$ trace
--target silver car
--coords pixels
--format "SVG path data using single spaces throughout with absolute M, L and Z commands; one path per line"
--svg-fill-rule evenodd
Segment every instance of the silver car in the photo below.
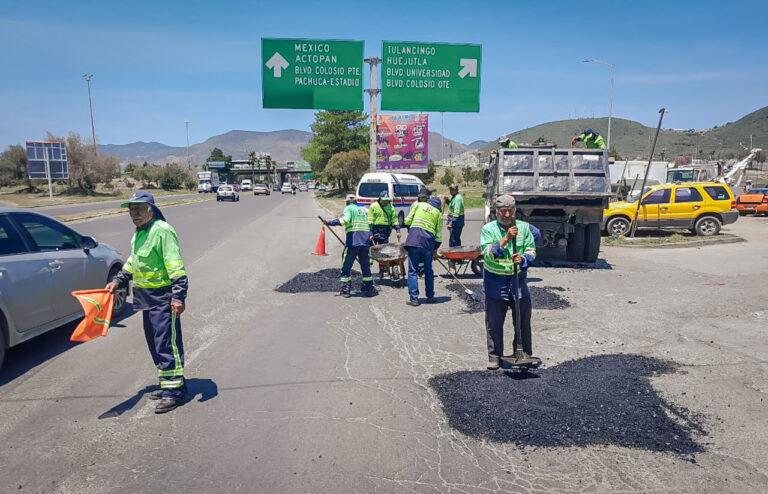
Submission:
M 0 207 L 0 367 L 4 359 L 6 349 L 67 323 L 83 316 L 82 308 L 71 292 L 77 290 L 102 288 L 122 268 L 123 262 L 119 253 L 111 246 L 98 243 L 94 238 L 82 235 L 50 217 L 24 209 Z M 116 295 L 113 311 L 113 316 L 121 313 L 125 308 L 127 290 L 119 290 Z

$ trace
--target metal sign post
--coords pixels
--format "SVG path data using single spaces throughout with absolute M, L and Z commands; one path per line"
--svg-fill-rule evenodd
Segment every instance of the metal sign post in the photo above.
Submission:
M 376 171 L 377 153 L 376 154 L 377 138 L 377 121 L 378 95 L 380 91 L 377 86 L 378 65 L 382 59 L 375 57 L 370 57 L 363 60 L 370 66 L 370 88 L 364 91 L 370 95 L 370 120 L 369 139 L 370 143 L 369 148 L 369 168 L 372 172 Z
M 637 221 L 640 208 L 642 204 L 643 196 L 654 153 L 663 119 L 666 109 L 662 107 L 659 111 L 660 115 L 651 150 L 648 163 L 640 189 L 637 206 L 635 211 L 634 218 L 631 225 L 631 232 L 630 237 L 634 238 L 637 226 Z
M 49 158 L 48 147 L 43 147 L 46 175 L 48 183 L 49 199 L 53 200 L 52 199 L 52 180 L 50 166 L 50 160 Z

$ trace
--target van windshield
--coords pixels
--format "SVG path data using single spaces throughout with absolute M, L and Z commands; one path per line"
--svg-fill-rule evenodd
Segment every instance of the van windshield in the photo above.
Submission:
M 366 182 L 359 185 L 358 196 L 368 198 L 378 198 L 382 192 L 388 192 L 388 184 L 384 183 L 374 183 Z
M 394 193 L 395 197 L 408 196 L 414 197 L 418 196 L 420 189 L 420 185 L 416 184 L 394 184 Z

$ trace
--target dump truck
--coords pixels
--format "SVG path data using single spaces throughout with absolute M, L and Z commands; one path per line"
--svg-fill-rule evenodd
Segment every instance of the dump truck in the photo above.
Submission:
M 597 260 L 600 246 L 603 211 L 607 208 L 611 193 L 608 151 L 599 149 L 559 149 L 553 148 L 532 148 L 502 149 L 491 154 L 489 165 L 484 177 L 486 188 L 486 222 L 495 218 L 493 207 L 495 199 L 501 194 L 510 194 L 515 197 L 517 205 L 517 217 L 534 225 L 541 231 L 542 238 L 540 247 L 565 249 L 569 261 L 593 263 Z
M 202 171 L 197 173 L 198 183 L 197 187 L 198 193 L 213 193 L 217 192 L 219 184 L 219 174 L 215 171 Z

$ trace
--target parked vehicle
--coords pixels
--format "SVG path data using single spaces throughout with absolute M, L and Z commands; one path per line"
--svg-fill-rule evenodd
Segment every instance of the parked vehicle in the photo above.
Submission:
M 487 177 L 486 206 L 486 217 L 488 221 L 495 217 L 491 205 L 500 194 L 512 194 L 516 200 L 518 218 L 531 223 L 541 231 L 543 247 L 565 248 L 568 260 L 572 262 L 595 262 L 598 257 L 601 240 L 601 220 L 611 194 L 608 152 L 604 150 L 590 149 L 521 148 L 517 149 L 502 149 L 492 154 Z
M 243 191 L 249 191 L 253 190 L 253 185 L 251 180 L 249 179 L 243 179 L 241 182 L 240 186 L 240 190 Z
M 404 174 L 386 173 L 366 173 L 361 179 L 357 186 L 356 200 L 357 204 L 367 206 L 378 200 L 380 193 L 387 191 L 392 199 L 392 204 L 396 211 L 401 227 L 411 205 L 417 201 L 419 191 L 424 187 L 424 183 L 416 176 Z
M 323 184 L 319 184 L 316 186 L 316 190 L 321 192 L 325 192 L 327 191 L 327 187 Z
M 83 316 L 82 307 L 70 293 L 76 290 L 102 288 L 122 268 L 123 262 L 119 253 L 112 246 L 101 244 L 94 238 L 82 235 L 50 217 L 24 209 L 0 207 L 0 368 L 7 349 Z M 126 306 L 127 288 L 116 292 L 113 316 L 121 314 Z
M 235 191 L 233 186 L 229 185 L 220 185 L 217 192 L 217 201 L 222 201 L 229 200 L 237 203 L 240 199 L 239 192 Z
M 198 181 L 198 185 L 197 187 L 198 193 L 215 193 L 220 185 L 218 173 L 214 171 L 203 171 L 197 173 Z
M 638 228 L 687 228 L 697 235 L 706 236 L 716 235 L 723 225 L 734 223 L 739 218 L 739 212 L 734 208 L 736 204 L 731 191 L 727 185 L 717 182 L 688 182 L 677 184 L 662 184 L 650 187 L 642 196 L 640 210 L 638 216 Z M 638 194 L 630 196 L 629 200 L 611 203 L 604 212 L 604 228 L 609 235 L 620 236 L 628 233 L 637 207 Z
M 735 207 L 740 215 L 753 214 L 759 214 L 768 215 L 768 188 L 753 188 L 741 194 L 737 197 Z
M 292 187 L 290 183 L 283 183 L 283 184 L 280 191 L 281 191 L 281 195 L 284 194 L 288 193 L 289 194 L 293 194 L 294 192 Z
M 270 195 L 271 192 L 269 187 L 265 184 L 256 184 L 253 189 L 254 196 L 255 195 Z

